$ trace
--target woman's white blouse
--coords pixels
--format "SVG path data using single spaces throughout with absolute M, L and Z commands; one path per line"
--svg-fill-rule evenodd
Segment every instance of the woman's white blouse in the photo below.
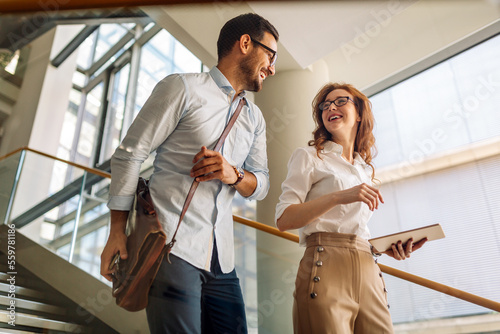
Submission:
M 329 193 L 351 188 L 362 183 L 371 184 L 371 169 L 356 152 L 354 156 L 354 164 L 350 164 L 342 156 L 342 146 L 330 141 L 325 144 L 320 154 L 322 159 L 318 158 L 315 147 L 298 148 L 292 155 L 288 164 L 288 174 L 286 179 L 282 184 L 282 193 L 276 207 L 275 222 L 280 217 L 289 205 L 303 203 L 317 198 Z M 315 232 L 333 232 L 355 234 L 365 239 L 369 239 L 370 235 L 367 224 L 372 214 L 367 204 L 362 202 L 356 202 L 350 204 L 338 205 L 307 225 L 299 229 L 300 245 L 305 246 L 306 237 Z

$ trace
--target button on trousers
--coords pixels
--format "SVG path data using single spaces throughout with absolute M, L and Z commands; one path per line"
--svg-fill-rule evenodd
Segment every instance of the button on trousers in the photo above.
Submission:
M 362 334 L 393 333 L 393 328 L 388 306 L 385 285 L 379 268 L 376 264 L 371 253 L 369 243 L 365 240 L 353 234 L 322 232 L 310 235 L 307 239 L 307 247 L 300 263 L 295 286 L 293 311 L 294 333 L 307 334 L 333 333 L 340 334 L 357 333 Z

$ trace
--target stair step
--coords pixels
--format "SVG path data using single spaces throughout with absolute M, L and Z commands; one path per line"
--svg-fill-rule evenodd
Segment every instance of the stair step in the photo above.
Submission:
M 60 321 L 47 319 L 43 317 L 22 313 L 16 312 L 15 317 L 15 324 L 21 326 L 26 326 L 31 327 L 65 332 L 72 333 L 85 333 L 87 329 L 83 326 L 67 322 Z M 0 322 L 8 323 L 10 320 L 8 311 L 0 310 Z
M 66 315 L 67 313 L 65 308 L 44 303 L 37 302 L 29 300 L 24 299 L 20 299 L 16 297 L 15 300 L 15 305 L 16 309 L 23 309 L 32 311 L 58 315 Z M 9 306 L 12 299 L 6 296 L 0 296 L 0 305 Z
M 15 277 L 15 285 L 37 290 L 41 285 L 40 281 L 35 280 L 32 278 L 26 278 L 29 276 L 22 274 L 24 273 L 19 273 L 13 277 Z M 0 272 L 0 281 L 1 283 L 10 284 L 7 280 L 11 278 L 11 275 L 9 275 L 4 272 Z
M 25 299 L 31 299 L 38 302 L 59 305 L 64 305 L 64 300 L 48 285 L 32 275 L 25 272 L 18 274 L 15 277 L 16 297 L 22 297 Z M 7 295 L 8 290 L 10 287 L 10 282 L 6 281 L 12 276 L 0 271 L 0 295 Z
M 3 327 L 2 328 L 0 324 L 0 332 L 3 334 L 32 334 L 37 332 L 29 331 L 14 329 L 10 329 Z M 14 326 L 13 328 L 15 328 Z
M 42 299 L 46 298 L 45 294 L 42 292 L 33 289 L 27 288 L 20 286 L 15 286 L 15 293 L 16 297 L 20 296 L 33 298 Z M 0 281 L 0 292 L 7 293 L 11 292 L 10 291 L 10 284 L 6 283 L 1 283 Z

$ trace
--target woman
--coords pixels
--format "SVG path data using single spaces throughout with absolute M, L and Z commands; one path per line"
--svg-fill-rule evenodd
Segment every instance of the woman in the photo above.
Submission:
M 300 263 L 296 281 L 293 312 L 295 333 L 392 333 L 393 331 L 382 274 L 372 256 L 380 255 L 371 249 L 367 240 L 370 236 L 367 224 L 372 212 L 384 201 L 380 191 L 372 185 L 374 170 L 372 163 L 375 139 L 372 133 L 374 121 L 370 100 L 350 84 L 326 84 L 313 99 L 313 115 L 316 125 L 314 140 L 309 141 L 309 147 L 297 149 L 290 158 L 287 178 L 282 185 L 282 194 L 276 209 L 276 225 L 282 231 L 299 228 L 300 245 L 307 247 Z M 425 239 L 414 244 L 410 238 L 405 245 L 400 241 L 389 250 L 384 253 L 398 260 L 406 259 L 425 243 Z

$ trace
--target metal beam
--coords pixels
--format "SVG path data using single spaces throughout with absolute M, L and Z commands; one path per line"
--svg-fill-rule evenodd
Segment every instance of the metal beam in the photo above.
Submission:
M 57 68 L 83 43 L 88 36 L 90 36 L 93 32 L 99 28 L 99 25 L 91 25 L 84 28 L 74 37 L 72 41 L 67 44 L 66 46 L 51 62 L 52 65 Z

